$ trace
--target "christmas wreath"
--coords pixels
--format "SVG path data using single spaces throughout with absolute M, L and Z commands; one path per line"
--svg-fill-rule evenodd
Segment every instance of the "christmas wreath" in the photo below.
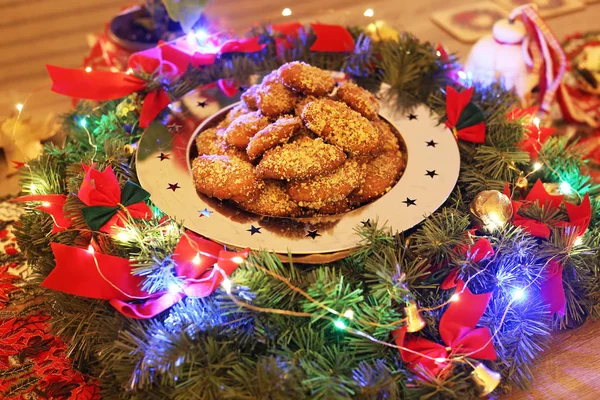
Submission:
M 518 110 L 516 96 L 498 86 L 464 88 L 456 80 L 459 64 L 441 48 L 406 34 L 385 41 L 364 36 L 361 29 L 317 24 L 289 24 L 255 29 L 248 38 L 238 39 L 191 32 L 182 46 L 169 43 L 132 55 L 124 72 L 88 71 L 49 67 L 55 91 L 83 99 L 61 124 L 68 133 L 64 146 L 46 145 L 42 156 L 20 167 L 27 213 L 20 218 L 16 235 L 27 262 L 34 267 L 33 282 L 48 288 L 44 296 L 54 331 L 64 339 L 73 363 L 82 373 L 99 381 L 103 398 L 178 399 L 329 399 L 470 398 L 529 386 L 536 360 L 547 346 L 552 330 L 569 329 L 599 315 L 600 292 L 598 196 L 600 186 L 592 180 L 577 143 L 540 126 L 532 109 Z M 357 227 L 363 246 L 342 261 L 314 266 L 285 263 L 267 251 L 229 251 L 188 231 L 157 209 L 136 181 L 134 148 L 144 129 L 170 102 L 197 87 L 216 83 L 229 95 L 245 90 L 252 75 L 263 75 L 291 60 L 300 60 L 325 69 L 344 72 L 362 86 L 375 92 L 385 82 L 389 99 L 402 111 L 425 103 L 455 135 L 461 152 L 461 173 L 454 191 L 444 205 L 417 227 L 399 234 L 386 227 L 384 214 Z

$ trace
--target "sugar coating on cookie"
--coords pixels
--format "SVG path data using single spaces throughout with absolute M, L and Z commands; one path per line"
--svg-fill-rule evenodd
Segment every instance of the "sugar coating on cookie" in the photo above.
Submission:
M 256 90 L 256 100 L 257 106 L 261 113 L 269 117 L 274 118 L 283 114 L 288 114 L 292 112 L 298 100 L 298 95 L 284 85 L 280 78 L 276 74 L 272 73 L 264 79 L 262 84 Z
M 302 120 L 309 129 L 318 135 L 324 138 L 325 141 L 340 147 L 345 151 L 357 155 L 364 155 L 375 152 L 380 145 L 380 135 L 367 119 L 343 103 L 338 102 L 328 99 L 320 99 L 320 100 L 309 103 L 304 107 L 302 114 Z
M 301 210 L 300 206 L 290 198 L 284 185 L 281 181 L 265 181 L 255 199 L 240 203 L 240 207 L 248 211 L 261 215 L 282 217 L 289 216 L 293 216 L 299 214 Z
M 230 199 L 239 202 L 251 200 L 259 193 L 260 186 L 252 165 L 248 162 L 235 157 L 215 155 L 203 155 L 196 158 L 192 163 L 192 174 L 196 190 L 204 194 L 221 199 Z
M 311 139 L 307 137 L 271 149 L 266 151 L 256 168 L 258 176 L 262 178 L 279 179 L 305 179 L 318 175 L 331 172 L 344 163 L 346 156 L 342 150 L 335 146 L 323 142 L 323 139 Z
M 267 150 L 275 146 L 286 142 L 302 128 L 302 121 L 296 117 L 288 117 L 290 116 L 280 118 L 276 121 L 255 134 L 250 140 L 246 150 L 247 154 L 252 161 L 261 155 Z
M 379 109 L 379 103 L 373 94 L 366 90 L 351 82 L 347 82 L 338 88 L 337 93 L 338 98 L 341 100 L 354 110 L 360 113 L 361 115 L 370 120 L 374 120 L 378 117 Z
M 258 107 L 257 102 L 257 90 L 259 89 L 259 85 L 255 84 L 251 86 L 241 95 L 241 101 L 251 110 L 257 110 Z
M 302 62 L 291 62 L 281 66 L 278 70 L 279 75 L 286 86 L 296 91 L 306 95 L 311 95 L 319 97 L 324 96 L 332 92 L 335 86 L 335 82 L 330 73 L 318 68 Z
M 352 159 L 349 159 L 337 169 L 328 175 L 320 175 L 312 179 L 291 181 L 288 186 L 288 193 L 293 200 L 298 201 L 300 205 L 314 206 L 320 203 L 324 206 L 325 204 L 342 200 L 363 183 L 365 176 L 364 166 Z
M 228 144 L 244 149 L 246 148 L 251 138 L 259 131 L 266 127 L 269 123 L 269 119 L 258 112 L 253 112 L 246 114 L 242 114 L 234 120 L 231 123 L 225 130 L 225 139 Z
M 200 132 L 197 136 L 195 142 L 198 153 L 198 155 L 225 155 L 234 156 L 247 161 L 250 160 L 245 152 L 235 147 L 229 145 L 225 140 L 224 134 L 225 130 L 224 128 L 212 127 Z
M 244 114 L 247 114 L 253 111 L 244 103 L 241 103 L 231 109 L 226 115 L 224 119 L 219 123 L 218 127 L 222 128 L 226 128 L 238 117 Z
M 404 168 L 405 163 L 401 153 L 397 151 L 387 151 L 379 155 L 370 161 L 365 166 L 365 176 L 364 183 L 353 193 L 349 197 L 350 201 L 356 203 L 363 203 L 379 197 L 389 191 L 397 181 Z

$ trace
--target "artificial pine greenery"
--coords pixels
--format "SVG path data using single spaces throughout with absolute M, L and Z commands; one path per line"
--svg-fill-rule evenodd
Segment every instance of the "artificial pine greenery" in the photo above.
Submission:
M 494 233 L 470 232 L 469 203 L 480 190 L 500 188 L 532 170 L 528 154 L 519 150 L 517 144 L 524 136 L 522 124 L 504 118 L 517 99 L 497 85 L 487 88 L 477 87 L 473 99 L 485 113 L 487 129 L 486 143 L 481 146 L 460 142 L 461 172 L 457 187 L 444 206 L 411 231 L 399 235 L 385 227 L 385 215 L 358 230 L 364 244 L 350 257 L 332 264 L 312 266 L 284 263 L 268 252 L 256 252 L 233 273 L 231 296 L 254 306 L 311 314 L 307 317 L 265 313 L 237 306 L 221 288 L 211 298 L 187 298 L 151 320 L 131 320 L 118 313 L 106 302 L 47 291 L 44 297 L 54 319 L 54 330 L 67 341 L 75 366 L 100 380 L 104 398 L 117 399 L 390 399 L 413 398 L 437 399 L 477 397 L 479 389 L 472 382 L 469 365 L 458 364 L 446 379 L 420 380 L 402 364 L 398 350 L 371 340 L 392 343 L 391 333 L 405 315 L 405 304 L 415 300 L 421 309 L 435 306 L 447 300 L 453 292 L 438 287 L 447 274 L 455 267 L 474 293 L 493 292 L 492 299 L 479 325 L 490 327 L 498 359 L 485 365 L 501 373 L 504 379 L 498 391 L 509 391 L 512 384 L 525 388 L 531 381 L 536 359 L 546 347 L 552 329 L 582 324 L 589 315 L 597 317 L 600 310 L 598 187 L 580 171 L 585 165 L 566 138 L 552 138 L 545 144 L 539 157 L 553 167 L 531 175 L 549 182 L 568 179 L 575 191 L 592 195 L 593 219 L 582 245 L 573 247 L 567 232 L 554 232 L 552 241 L 540 240 L 509 224 Z M 141 133 L 134 114 L 119 112 L 118 101 L 93 105 L 82 103 L 62 124 L 69 133 L 64 147 L 45 146 L 45 154 L 23 170 L 23 186 L 26 193 L 34 183 L 36 193 L 69 193 L 66 209 L 74 219 L 73 229 L 53 235 L 51 217 L 32 208 L 20 221 L 17 236 L 26 258 L 36 272 L 32 282 L 40 283 L 55 266 L 49 242 L 85 246 L 93 236 L 101 251 L 135 260 L 133 274 L 145 277 L 144 288 L 150 292 L 163 291 L 174 278 L 172 254 L 183 228 L 178 222 L 163 219 L 159 210 L 151 221 L 129 221 L 126 227 L 131 237 L 125 242 L 85 229 L 76 193 L 84 176 L 81 162 L 95 161 L 98 169 L 111 165 L 120 181 L 135 180 L 135 161 L 124 145 L 136 142 Z M 445 116 L 445 94 L 456 61 L 437 56 L 434 47 L 406 34 L 396 41 L 371 42 L 368 38 L 356 36 L 356 51 L 349 54 L 311 53 L 308 49 L 314 39 L 309 33 L 293 39 L 294 46 L 277 59 L 274 37 L 261 31 L 266 48 L 261 54 L 246 55 L 236 54 L 220 58 L 215 65 L 189 71 L 168 89 L 175 99 L 191 89 L 223 77 L 246 83 L 252 74 L 265 74 L 288 60 L 304 60 L 320 67 L 348 72 L 363 84 L 388 84 L 387 94 L 401 109 L 425 102 L 444 122 Z M 528 288 L 527 300 L 510 305 L 512 288 L 528 286 L 552 257 L 559 257 L 565 268 L 563 279 L 568 302 L 565 318 L 553 317 L 540 298 L 539 280 Z M 481 236 L 489 239 L 495 251 L 494 257 L 477 262 L 456 248 Z M 439 341 L 438 325 L 444 308 L 422 312 L 428 325 L 419 333 L 430 340 Z M 332 315 L 316 303 L 342 314 L 352 309 L 355 318 Z M 94 149 L 80 120 L 86 118 Z M 544 211 L 531 208 L 534 217 L 544 220 Z M 564 209 L 551 218 L 566 220 Z M 335 321 L 342 321 L 346 329 L 336 328 Z M 297 287 L 310 296 L 311 300 L 291 287 Z

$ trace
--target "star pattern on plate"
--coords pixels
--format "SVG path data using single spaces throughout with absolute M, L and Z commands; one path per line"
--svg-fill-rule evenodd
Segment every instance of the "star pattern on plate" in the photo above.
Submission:
M 200 218 L 201 217 L 210 217 L 210 214 L 214 213 L 211 211 L 207 208 L 206 208 L 202 210 L 198 210 Z
M 313 240 L 316 239 L 317 236 L 322 236 L 318 233 L 318 229 L 310 230 L 310 228 L 307 232 L 306 237 L 311 237 Z
M 257 226 L 259 227 L 255 227 L 254 225 L 251 225 L 251 228 L 246 231 L 250 232 L 251 236 L 255 234 L 262 234 L 261 229 L 263 227 Z
M 435 140 L 431 140 L 427 142 L 425 143 L 427 143 L 427 147 L 433 147 L 435 148 L 438 143 L 436 142 L 433 141 Z
M 178 184 L 178 182 L 173 184 L 169 183 L 168 182 L 168 187 L 165 189 L 169 190 L 172 190 L 174 193 L 177 189 L 181 188 Z
M 424 175 L 429 176 L 432 178 L 434 178 L 434 176 L 437 176 L 440 175 L 436 173 L 436 170 L 426 170 L 426 174 Z
M 418 118 L 418 116 L 414 114 L 410 113 L 408 118 L 410 119 L 408 120 L 417 120 Z
M 205 100 L 203 101 L 199 101 L 197 102 L 197 106 L 203 108 L 207 106 L 207 101 Z
M 177 133 L 181 131 L 182 127 L 182 125 L 179 125 L 175 123 L 174 123 L 167 125 L 167 128 L 170 133 Z
M 159 161 L 168 160 L 169 160 L 170 154 L 166 154 L 161 152 L 159 156 L 155 156 L 161 160 Z
M 405 203 L 409 208 L 412 205 L 416 206 L 416 199 L 411 199 L 407 197 L 405 201 L 402 201 L 402 203 Z
M 361 221 L 361 223 L 363 226 L 364 227 L 371 227 L 371 224 L 370 219 L 368 219 L 364 221 Z

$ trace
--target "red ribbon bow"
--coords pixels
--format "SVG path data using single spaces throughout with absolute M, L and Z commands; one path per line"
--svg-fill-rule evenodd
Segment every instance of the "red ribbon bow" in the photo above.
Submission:
M 446 90 L 446 107 L 447 119 L 446 126 L 451 129 L 457 139 L 481 144 L 485 142 L 486 128 L 482 111 L 471 100 L 474 88 L 472 87 L 459 93 L 453 88 L 447 85 Z
M 100 101 L 115 100 L 136 92 L 146 89 L 150 82 L 137 77 L 125 72 L 92 71 L 88 72 L 80 69 L 73 69 L 47 65 L 46 67 L 53 83 L 52 90 L 58 93 L 73 97 Z M 150 75 L 159 74 L 169 79 L 177 79 L 185 72 L 189 64 L 189 59 L 182 56 L 181 52 L 169 45 L 162 43 L 157 47 L 133 54 L 129 59 L 128 66 L 130 68 Z M 172 101 L 161 85 L 147 94 L 144 100 L 140 117 L 140 126 L 144 128 Z
M 122 208 L 101 227 L 100 231 L 107 233 L 111 233 L 111 228 L 115 226 L 123 226 L 123 222 L 127 217 L 126 213 L 134 218 L 145 219 L 151 219 L 152 213 L 148 205 L 142 201 L 130 205 L 124 206 L 120 204 L 121 198 L 121 188 L 118 180 L 111 167 L 107 167 L 102 173 L 92 167 L 82 164 L 86 174 L 77 195 L 81 201 L 88 206 L 103 206 L 108 207 L 121 206 Z
M 444 314 L 440 319 L 439 328 L 440 335 L 444 344 L 440 344 L 418 336 L 406 337 L 406 326 L 393 332 L 395 341 L 398 346 L 404 347 L 409 350 L 400 350 L 401 357 L 409 369 L 418 374 L 421 378 L 428 380 L 438 375 L 448 364 L 447 358 L 451 355 L 467 355 L 472 358 L 491 360 L 495 360 L 497 356 L 492 342 L 489 328 L 475 328 L 489 303 L 492 293 L 488 293 L 476 295 L 472 294 L 463 281 L 459 280 L 456 284 L 456 293 L 460 295 L 458 301 L 451 302 Z
M 132 265 L 130 260 L 79 248 L 51 242 L 52 251 L 57 265 L 41 285 L 47 288 L 79 296 L 106 300 L 121 313 L 131 318 L 144 319 L 151 318 L 174 305 L 186 296 L 197 297 L 206 297 L 213 293 L 226 276 L 230 275 L 247 256 L 249 250 L 239 253 L 226 251 L 223 246 L 202 238 L 191 233 L 184 233 L 176 248 L 172 259 L 177 263 L 176 273 L 182 277 L 181 285 L 177 285 L 165 292 L 151 294 L 141 289 L 143 277 L 131 275 Z

